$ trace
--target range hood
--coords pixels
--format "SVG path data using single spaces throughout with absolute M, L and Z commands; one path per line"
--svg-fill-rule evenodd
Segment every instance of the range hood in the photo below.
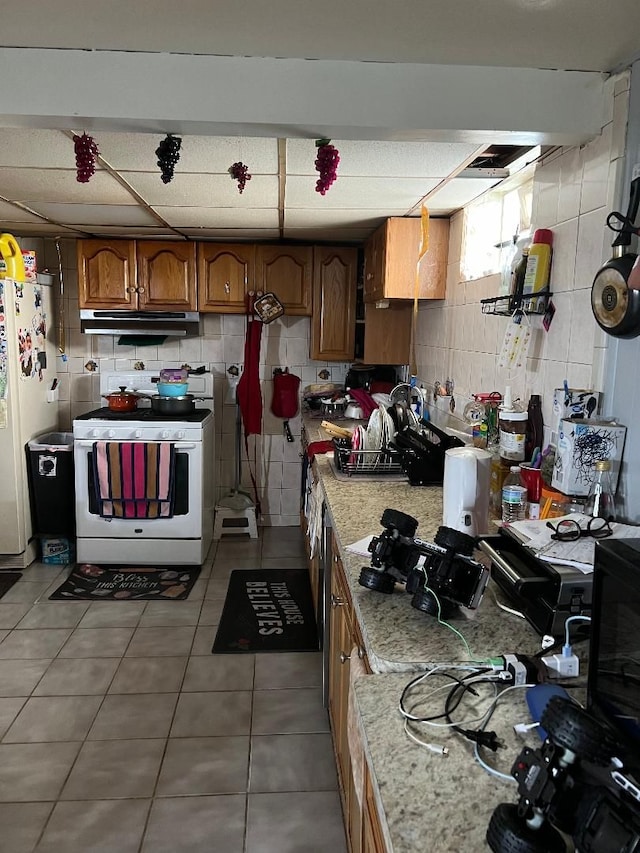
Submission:
M 82 309 L 80 313 L 81 331 L 86 334 L 103 335 L 167 336 L 180 337 L 198 336 L 201 332 L 199 312 L 159 312 L 147 311 L 141 312 L 122 310 L 92 310 Z

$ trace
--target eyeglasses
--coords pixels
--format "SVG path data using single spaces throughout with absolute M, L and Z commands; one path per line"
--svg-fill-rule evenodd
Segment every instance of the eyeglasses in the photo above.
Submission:
M 564 542 L 576 541 L 583 537 L 591 536 L 596 539 L 604 539 L 614 534 L 609 520 L 601 517 L 594 517 L 589 520 L 586 528 L 582 528 L 577 521 L 570 519 L 566 519 L 555 525 L 548 521 L 546 526 L 554 531 L 550 538 L 554 540 Z

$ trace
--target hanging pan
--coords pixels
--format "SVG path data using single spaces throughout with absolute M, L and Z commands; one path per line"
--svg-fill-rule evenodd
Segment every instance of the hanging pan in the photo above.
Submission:
M 597 272 L 592 286 L 591 297 L 592 311 L 599 326 L 607 333 L 615 337 L 632 338 L 640 335 L 640 289 L 634 284 L 635 274 L 630 276 L 638 255 L 628 251 L 633 236 L 638 234 L 639 230 L 634 224 L 640 202 L 640 176 L 631 182 L 629 205 L 626 216 L 618 212 L 612 212 L 607 218 L 607 226 L 618 234 L 612 245 L 615 255 Z

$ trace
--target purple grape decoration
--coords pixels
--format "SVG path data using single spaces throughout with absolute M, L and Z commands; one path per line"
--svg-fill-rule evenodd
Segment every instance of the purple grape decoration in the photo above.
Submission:
M 316 141 L 317 155 L 315 162 L 315 167 L 320 175 L 316 183 L 315 191 L 324 196 L 335 181 L 337 177 L 337 168 L 340 161 L 339 151 L 331 144 L 329 139 L 321 139 Z
M 231 166 L 228 170 L 232 178 L 238 182 L 238 190 L 240 194 L 242 194 L 247 181 L 251 180 L 251 175 L 248 170 L 248 167 L 240 161 L 238 161 Z
M 166 184 L 173 180 L 175 166 L 180 158 L 180 151 L 182 139 L 171 134 L 168 134 L 160 143 L 155 152 L 157 158 L 157 164 L 161 170 L 161 180 Z
M 92 137 L 83 132 L 82 136 L 74 134 L 73 137 L 77 173 L 76 178 L 77 182 L 87 183 L 95 172 L 95 160 L 99 152 L 97 145 Z

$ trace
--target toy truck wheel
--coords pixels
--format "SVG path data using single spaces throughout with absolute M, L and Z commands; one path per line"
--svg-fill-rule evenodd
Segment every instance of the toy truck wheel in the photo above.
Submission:
M 407 537 L 413 537 L 418 527 L 418 522 L 414 517 L 397 510 L 387 508 L 384 512 L 381 521 L 381 525 L 386 528 L 389 527 L 395 527 L 399 531 L 400 535 Z
M 564 853 L 566 846 L 562 838 L 549 823 L 545 823 L 537 830 L 530 829 L 525 822 L 518 814 L 517 805 L 502 803 L 493 812 L 486 835 L 486 840 L 493 853 Z
M 395 581 L 394 577 L 387 573 L 368 567 L 362 567 L 359 578 L 359 584 L 368 589 L 387 594 L 392 594 L 395 586 Z
M 561 697 L 553 697 L 548 703 L 542 715 L 541 724 L 554 744 L 562 747 L 576 754 L 578 758 L 602 766 L 607 766 L 616 751 L 615 741 L 600 724 L 577 705 Z

